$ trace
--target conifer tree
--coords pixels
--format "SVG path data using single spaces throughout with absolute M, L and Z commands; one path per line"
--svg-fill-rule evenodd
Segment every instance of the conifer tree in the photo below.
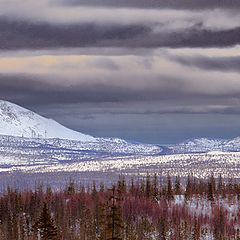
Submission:
M 192 186 L 193 188 L 192 184 L 193 186 L 192 182 L 192 178 L 189 174 L 188 176 L 186 185 L 185 196 L 185 200 L 189 200 L 192 195 Z
M 73 182 L 71 178 L 68 185 L 69 186 L 67 186 L 65 191 L 67 195 L 68 193 L 70 195 L 75 193 L 75 185 L 74 180 Z
M 122 240 L 123 230 L 124 227 L 123 224 L 122 216 L 121 211 L 120 200 L 116 193 L 116 188 L 114 185 L 111 190 L 111 195 L 109 199 L 108 205 L 107 222 L 107 240 Z
M 213 200 L 214 202 L 213 188 L 212 181 L 209 181 L 208 184 L 208 189 L 207 196 L 208 200 L 212 202 Z
M 210 179 L 210 180 L 212 187 L 213 194 L 217 193 L 216 192 L 216 183 L 215 178 L 213 173 L 212 172 Z
M 174 198 L 173 190 L 172 187 L 172 183 L 170 175 L 168 175 L 167 180 L 167 199 L 169 200 L 173 200 Z
M 159 195 L 158 182 L 158 178 L 156 172 L 154 175 L 152 186 L 153 184 L 152 188 L 153 186 L 153 191 L 152 189 L 153 193 L 151 194 L 153 194 L 153 198 L 155 201 L 159 200 Z
M 146 193 L 146 186 L 144 180 L 141 180 L 140 185 L 140 187 L 139 191 L 140 189 L 140 193 L 143 197 Z
M 126 194 L 126 184 L 125 177 L 123 176 L 119 176 L 119 178 L 117 186 L 117 190 L 119 197 L 122 197 L 125 192 Z
M 131 182 L 129 192 L 133 195 L 135 192 L 135 187 L 136 189 L 135 184 L 135 183 L 133 178 L 131 178 Z
M 218 178 L 217 192 L 219 196 L 220 194 L 222 198 L 223 198 L 227 197 L 225 195 L 225 187 L 222 177 L 221 173 Z
M 108 227 L 107 224 L 107 206 L 105 204 L 101 203 L 99 205 L 99 223 L 97 235 L 97 239 L 100 240 L 106 240 L 107 236 Z
M 98 194 L 96 187 L 95 181 L 94 183 L 93 181 L 92 192 L 91 194 L 93 202 L 95 206 L 94 209 L 94 225 L 97 236 L 98 235 L 100 231 L 100 225 L 99 227 L 100 223 L 99 225 L 100 219 L 100 214 L 99 216 L 100 210 L 100 206 Z
M 104 192 L 105 188 L 105 186 L 103 182 L 101 182 L 100 185 L 100 190 L 98 191 L 103 192 Z
M 149 172 L 148 174 L 147 172 L 146 183 L 145 195 L 148 199 L 151 195 L 151 184 Z
M 34 229 L 40 237 L 41 240 L 58 240 L 58 234 L 57 229 L 54 224 L 53 221 L 53 220 L 49 212 L 49 210 L 46 203 L 45 202 L 41 214 L 38 220 L 33 227 Z
M 181 190 L 180 177 L 178 176 L 176 176 L 175 183 L 175 190 L 174 191 L 176 195 L 181 195 L 182 191 Z

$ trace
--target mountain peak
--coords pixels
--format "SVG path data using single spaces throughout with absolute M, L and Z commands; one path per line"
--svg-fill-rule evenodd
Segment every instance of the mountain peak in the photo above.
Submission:
M 87 142 L 93 142 L 97 140 L 92 136 L 83 134 L 67 128 L 58 123 L 54 120 L 45 118 L 27 109 L 13 103 L 4 100 L 0 100 L 0 135 L 19 136 L 27 137 L 32 138 L 57 138 L 75 140 Z

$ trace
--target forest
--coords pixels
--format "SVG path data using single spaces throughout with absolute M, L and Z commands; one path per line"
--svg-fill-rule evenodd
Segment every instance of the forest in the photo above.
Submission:
M 232 179 L 223 179 L 221 175 L 215 178 L 212 173 L 207 180 L 198 179 L 191 175 L 183 181 L 179 176 L 162 178 L 156 174 L 140 178 L 133 178 L 127 182 L 123 176 L 119 176 L 119 180 L 109 188 L 103 184 L 97 185 L 93 182 L 90 187 L 78 184 L 71 180 L 60 191 L 52 190 L 50 186 L 43 186 L 39 184 L 33 190 L 20 190 L 8 188 L 0 195 L 0 240 L 114 240 L 190 240 L 201 240 L 205 239 L 222 240 L 240 239 L 240 184 Z

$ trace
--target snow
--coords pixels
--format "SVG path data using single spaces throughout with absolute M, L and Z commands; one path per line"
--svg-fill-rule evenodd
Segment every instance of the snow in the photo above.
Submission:
M 26 168 L 30 166 L 38 166 L 36 165 L 47 167 L 44 165 L 51 166 L 58 164 L 67 169 L 67 163 L 84 163 L 83 164 L 93 161 L 100 161 L 108 159 L 120 159 L 128 157 L 134 157 L 159 155 L 162 149 L 157 146 L 145 144 L 135 144 L 124 141 L 97 138 L 95 142 L 86 142 L 73 140 L 61 139 L 26 138 L 22 137 L 6 136 L 0 135 L 0 172 L 5 171 L 7 167 L 11 171 L 19 166 Z M 95 170 L 94 166 L 91 170 Z
M 70 163 L 71 170 L 75 171 L 75 167 L 90 171 L 96 169 L 101 169 L 108 168 L 109 164 L 101 166 L 98 161 L 109 159 L 116 159 L 116 163 L 123 168 L 120 161 L 118 161 L 119 158 L 159 155 L 162 150 L 161 147 L 148 144 L 136 144 L 117 138 L 97 138 L 74 131 L 63 126 L 51 119 L 45 118 L 31 111 L 9 102 L 0 100 L 0 172 L 25 171 L 29 172 L 28 170 L 33 171 L 41 169 L 49 169 L 49 171 L 54 171 L 56 166 L 61 169 L 67 169 Z
M 14 172 L 16 171 L 29 173 L 32 172 L 40 173 L 45 172 L 110 172 L 118 175 L 122 173 L 129 175 L 146 175 L 147 171 L 150 174 L 161 172 L 164 176 L 169 173 L 173 176 L 185 177 L 192 173 L 197 177 L 203 178 L 209 176 L 213 171 L 216 175 L 221 173 L 223 177 L 227 177 L 240 178 L 240 138 L 236 138 L 231 140 L 220 140 L 203 138 L 190 140 L 182 143 L 163 148 L 162 147 L 149 144 L 132 143 L 118 138 L 96 138 L 69 129 L 50 119 L 45 118 L 31 111 L 14 104 L 4 101 L 0 101 L 0 172 Z
M 45 118 L 31 111 L 21 107 L 17 105 L 6 101 L 0 100 L 0 135 L 16 136 L 20 136 L 31 138 L 55 138 L 75 140 L 87 142 L 95 142 L 97 138 L 91 137 L 93 136 L 83 134 L 72 130 L 65 127 L 53 120 Z
M 203 138 L 191 139 L 178 144 L 172 145 L 168 147 L 168 153 L 174 154 L 183 153 L 208 153 L 220 154 L 223 152 L 235 152 L 233 151 L 239 152 L 240 150 L 240 137 L 236 137 L 236 138 L 228 140 L 229 139 L 213 139 Z
M 233 177 L 240 179 L 240 153 L 235 152 L 218 154 L 199 153 L 189 154 L 159 155 L 160 149 L 158 147 L 138 144 L 121 144 L 112 142 L 98 142 L 94 143 L 63 140 L 54 141 L 53 139 L 47 141 L 39 139 L 38 141 L 31 139 L 25 139 L 13 137 L 8 141 L 6 136 L 2 141 L 0 136 L 0 173 L 3 172 L 43 173 L 52 172 L 77 172 L 81 173 L 88 172 L 114 173 L 115 175 L 124 174 L 130 176 L 146 175 L 148 172 L 151 176 L 155 173 L 165 176 L 169 174 L 173 176 L 179 175 L 181 177 L 187 177 L 189 173 L 200 178 L 205 178 L 210 176 L 213 171 L 216 177 L 221 174 L 223 178 Z
M 210 151 L 206 154 L 211 155 L 221 155 L 226 154 L 222 151 Z

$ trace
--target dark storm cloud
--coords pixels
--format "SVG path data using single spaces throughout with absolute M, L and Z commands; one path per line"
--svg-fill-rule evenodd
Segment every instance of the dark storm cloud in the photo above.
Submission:
M 202 29 L 197 27 L 197 28 L 188 29 L 182 32 L 164 33 L 155 33 L 151 32 L 148 36 L 141 36 L 141 38 L 135 39 L 132 41 L 125 42 L 131 47 L 163 47 L 177 48 L 186 47 L 200 47 L 204 48 L 209 47 L 225 47 L 232 46 L 236 45 L 240 43 L 240 27 L 235 29 L 227 30 L 211 31 L 213 30 Z M 114 41 L 121 47 L 121 42 Z
M 239 95 L 240 91 L 230 91 L 224 94 L 215 94 L 200 92 L 197 93 L 185 88 L 183 84 L 179 79 L 169 78 L 164 79 L 164 83 L 160 82 L 154 87 L 151 86 L 151 82 L 149 79 L 149 87 L 143 86 L 139 88 L 131 87 L 127 84 L 123 86 L 115 86 L 114 82 L 108 81 L 106 83 L 90 82 L 86 81 L 71 85 L 61 85 L 51 81 L 51 76 L 45 79 L 38 76 L 20 75 L 16 76 L 12 75 L 0 75 L 0 95 L 2 99 L 12 101 L 24 105 L 32 106 L 50 104 L 103 104 L 107 103 L 116 104 L 122 104 L 127 105 L 123 108 L 128 109 L 127 104 L 133 105 L 131 110 L 125 113 L 142 114 L 179 113 L 205 113 L 209 112 L 224 113 L 238 112 L 239 108 L 234 107 L 230 104 L 219 108 L 214 106 L 221 102 L 223 97 L 226 99 L 239 99 Z M 161 110 L 144 107 L 145 103 L 156 101 L 153 106 L 161 106 Z M 208 101 L 213 107 L 204 106 Z M 138 106 L 142 105 L 142 108 L 133 106 L 138 101 Z M 178 106 L 178 102 L 182 102 L 182 106 Z M 122 108 L 121 113 L 123 114 L 125 110 Z M 204 107 L 198 107 L 203 105 Z M 136 84 L 140 85 L 141 83 Z
M 103 7 L 104 6 L 115 7 L 119 7 L 146 8 L 158 8 L 189 9 L 193 9 L 226 8 L 240 8 L 240 2 L 235 0 L 202 0 L 198 1 L 180 0 L 62 0 L 61 2 L 66 5 L 95 6 Z M 59 3 L 59 1 L 55 1 L 55 3 Z
M 25 75 L 19 76 L 12 76 L 0 75 L 0 96 L 5 99 L 10 100 L 16 101 L 20 103 L 25 104 L 30 102 L 33 104 L 43 104 L 64 103 L 93 102 L 112 102 L 125 101 L 138 98 L 138 97 L 125 89 L 121 89 L 116 87 L 98 84 L 89 84 L 83 83 L 78 86 L 74 86 L 63 87 L 56 85 L 51 85 L 49 80 L 46 82 L 42 82 L 38 77 L 34 76 L 30 77 Z
M 75 24 L 61 25 L 45 23 L 33 23 L 24 21 L 20 21 L 9 20 L 5 18 L 0 18 L 0 31 L 1 35 L 0 42 L 0 49 L 3 50 L 26 49 L 49 49 L 63 47 L 120 47 L 143 48 L 166 47 L 211 47 L 215 46 L 222 47 L 232 46 L 240 43 L 240 28 L 236 28 L 228 30 L 212 30 L 202 29 L 201 24 L 187 30 L 175 32 L 155 32 L 150 26 L 138 25 L 99 25 L 91 23 L 87 24 Z
M 130 88 L 126 83 L 126 86 L 115 86 L 110 82 L 102 83 L 92 82 L 87 80 L 77 84 L 66 86 L 62 86 L 61 84 L 51 83 L 51 76 L 47 79 L 43 80 L 37 76 L 17 75 L 18 76 L 10 75 L 0 75 L 0 96 L 5 99 L 10 100 L 12 99 L 21 103 L 27 103 L 31 102 L 32 104 L 61 103 L 88 103 L 111 102 L 145 101 L 156 99 L 164 99 L 169 98 L 168 88 L 172 95 L 177 91 L 177 85 L 173 83 L 174 80 L 169 79 L 167 86 L 163 89 L 160 88 L 156 89 L 151 88 L 147 89 L 138 89 Z
M 127 39 L 133 39 L 140 35 L 141 36 L 151 30 L 144 26 L 111 26 L 109 27 L 97 26 L 93 24 L 53 25 L 45 23 L 33 23 L 21 21 L 12 21 L 5 19 L 0 19 L 0 31 L 1 35 L 0 42 L 0 49 L 4 50 L 17 49 L 35 49 L 46 48 L 69 47 L 97 46 L 103 44 L 104 41 L 108 41 L 113 42 L 117 40 L 123 42 Z
M 240 72 L 240 56 L 226 57 L 216 57 L 196 56 L 195 57 L 189 56 L 173 56 L 169 58 L 183 65 L 190 67 L 196 67 L 203 70 L 210 70 L 208 71 L 214 70 L 226 72 L 227 71 L 236 72 Z

